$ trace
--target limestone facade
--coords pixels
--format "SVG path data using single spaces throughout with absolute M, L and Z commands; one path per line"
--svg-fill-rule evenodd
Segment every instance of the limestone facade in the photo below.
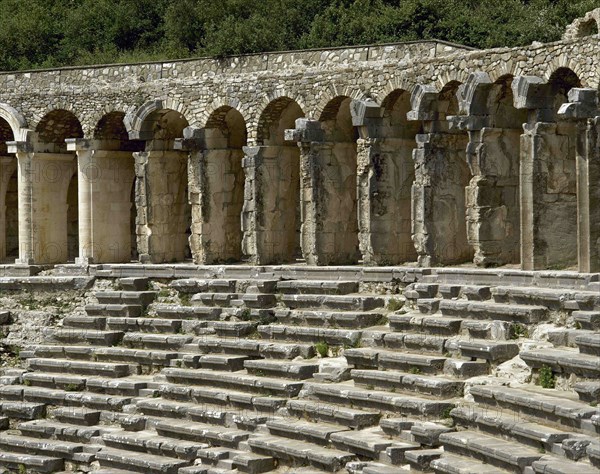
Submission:
M 600 8 L 571 24 L 561 42 L 481 51 L 437 41 L 128 65 L 102 66 L 0 74 L 0 259 L 25 264 L 140 262 L 160 263 L 190 260 L 202 264 L 248 261 L 259 265 L 280 263 L 396 265 L 418 261 L 421 266 L 473 263 L 482 266 L 519 265 L 524 269 L 575 268 L 582 272 L 600 272 L 600 112 L 598 99 L 600 76 L 600 42 L 597 25 Z

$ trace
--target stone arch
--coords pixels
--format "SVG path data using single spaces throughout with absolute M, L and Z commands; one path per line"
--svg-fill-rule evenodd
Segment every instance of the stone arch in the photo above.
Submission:
M 574 71 L 573 69 L 565 67 L 559 67 L 553 71 L 548 78 L 549 94 L 554 97 L 553 102 L 553 111 L 556 113 L 562 104 L 568 102 L 568 92 L 573 88 L 578 87 L 582 87 L 582 83 L 578 75 Z
M 4 113 L 0 118 L 0 262 L 13 260 L 18 257 L 18 199 L 17 161 L 16 157 L 9 155 L 7 150 L 6 142 L 14 141 L 15 137 L 15 120 L 11 123 L 4 118 Z M 20 128 L 16 128 L 17 134 Z
M 361 253 L 366 264 L 392 265 L 416 261 L 417 257 L 411 235 L 411 190 L 415 177 L 412 153 L 416 145 L 415 136 L 422 131 L 421 121 L 408 121 L 407 115 L 411 108 L 411 95 L 408 90 L 401 88 L 390 91 L 382 100 L 379 115 L 372 111 L 360 133 L 364 140 L 359 140 L 358 165 L 359 202 L 358 207 Z
M 12 139 L 18 141 L 25 141 L 28 132 L 26 119 L 19 111 L 7 104 L 0 103 L 0 118 L 3 119 L 10 128 L 12 132 Z
M 328 201 L 324 218 L 325 233 L 329 234 L 331 241 L 328 249 L 331 254 L 325 257 L 325 261 L 346 264 L 356 263 L 358 258 L 357 174 L 357 147 L 358 131 L 353 125 L 350 105 L 353 98 L 348 95 L 338 95 L 325 104 L 320 113 L 319 118 L 324 134 L 324 145 L 321 155 L 322 162 L 320 166 L 323 196 L 327 196 Z
M 124 121 L 125 126 L 129 134 L 129 138 L 133 140 L 173 139 L 183 136 L 181 132 L 177 137 L 175 131 L 181 131 L 190 124 L 185 116 L 188 115 L 186 107 L 180 103 L 171 99 L 164 100 L 152 100 L 148 101 L 138 108 L 126 114 Z M 171 123 L 172 127 L 164 126 L 165 121 Z M 186 125 L 182 126 L 183 121 Z
M 269 103 L 262 111 L 258 120 L 257 135 L 257 144 L 260 148 L 261 165 L 257 167 L 259 179 L 250 180 L 260 198 L 262 207 L 260 219 L 256 219 L 260 226 L 260 239 L 257 238 L 257 251 L 261 263 L 295 262 L 301 255 L 300 233 L 301 229 L 300 194 L 300 150 L 295 142 L 286 141 L 284 137 L 285 130 L 293 128 L 297 119 L 304 117 L 304 112 L 299 104 L 288 96 L 279 96 Z
M 190 125 L 185 115 L 183 106 L 169 99 L 149 101 L 133 112 L 128 113 L 123 120 L 130 139 L 145 141 L 145 152 L 135 153 L 136 165 L 137 223 L 137 244 L 140 261 L 156 263 L 180 262 L 193 257 L 192 246 L 192 214 L 189 198 L 188 175 L 188 151 L 175 149 L 175 140 L 184 138 L 184 132 Z
M 41 147 L 43 152 L 54 153 L 67 153 L 66 139 L 77 138 L 84 138 L 83 129 L 81 123 L 74 113 L 65 109 L 53 109 L 43 116 L 36 126 L 35 131 L 37 135 L 38 146 Z
M 584 17 L 575 19 L 566 29 L 562 39 L 566 40 L 575 40 L 594 35 L 600 35 L 600 8 L 595 9 L 586 13 Z
M 233 106 L 229 104 L 213 108 L 207 116 L 203 129 L 197 132 L 203 139 L 201 154 L 192 154 L 190 171 L 194 181 L 190 185 L 190 192 L 193 214 L 199 218 L 194 224 L 192 232 L 192 244 L 195 262 L 206 264 L 239 262 L 242 257 L 242 233 L 241 218 L 244 201 L 244 173 L 242 167 L 242 161 L 244 157 L 244 148 L 247 144 L 248 136 L 246 120 L 240 111 Z
M 331 108 L 331 103 L 342 97 L 358 100 L 368 100 L 369 98 L 364 95 L 360 90 L 356 90 L 346 86 L 342 91 L 338 91 L 336 85 L 330 85 L 328 89 L 324 91 L 317 103 L 317 104 L 312 113 L 307 112 L 308 116 L 307 118 L 313 118 L 320 121 L 326 108 Z

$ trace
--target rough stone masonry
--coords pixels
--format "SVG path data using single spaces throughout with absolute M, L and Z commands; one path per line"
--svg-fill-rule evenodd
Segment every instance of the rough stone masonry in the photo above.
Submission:
M 437 41 L 128 65 L 101 66 L 0 74 L 0 259 L 25 264 L 130 262 L 161 263 L 192 259 L 197 265 L 246 261 L 256 264 L 281 263 L 395 265 L 413 261 L 425 266 L 470 263 L 485 267 L 514 264 L 525 270 L 575 268 L 582 272 L 600 271 L 600 116 L 598 100 L 600 73 L 599 8 L 571 24 L 561 42 L 481 51 Z

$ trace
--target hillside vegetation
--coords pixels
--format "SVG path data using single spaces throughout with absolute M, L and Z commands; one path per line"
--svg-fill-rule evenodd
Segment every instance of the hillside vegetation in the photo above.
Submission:
M 522 45 L 537 41 L 545 42 L 560 39 L 565 26 L 575 18 L 598 6 L 598 0 L 249 0 L 0 0 L 0 70 L 8 70 L 119 62 L 131 62 L 195 56 L 221 56 L 268 51 L 431 39 L 435 38 L 481 48 Z

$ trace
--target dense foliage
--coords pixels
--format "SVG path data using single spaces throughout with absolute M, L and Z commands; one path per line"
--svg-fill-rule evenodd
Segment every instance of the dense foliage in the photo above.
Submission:
M 131 61 L 208 55 L 217 56 L 267 51 L 415 40 L 436 38 L 481 48 L 522 45 L 537 41 L 545 42 L 559 39 L 566 25 L 574 19 L 599 5 L 599 0 L 254 0 L 0 0 L 0 70 Z

